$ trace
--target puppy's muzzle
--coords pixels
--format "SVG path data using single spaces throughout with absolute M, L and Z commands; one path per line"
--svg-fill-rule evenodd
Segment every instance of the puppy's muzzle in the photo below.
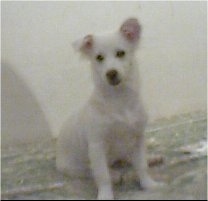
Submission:
M 112 69 L 114 70 L 109 70 L 106 74 L 107 79 L 110 85 L 116 86 L 117 85 L 121 82 L 121 79 L 119 77 L 119 72 L 118 74 L 117 70 L 116 70 Z

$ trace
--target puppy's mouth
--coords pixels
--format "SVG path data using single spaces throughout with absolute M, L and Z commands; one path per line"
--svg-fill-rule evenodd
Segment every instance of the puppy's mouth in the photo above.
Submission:
M 110 85 L 115 86 L 119 85 L 121 82 L 120 76 L 119 75 L 117 71 L 115 70 L 111 70 L 107 72 L 106 75 L 107 80 Z
M 113 86 L 116 86 L 120 84 L 121 82 L 121 80 L 117 78 L 116 79 L 108 80 L 108 83 Z

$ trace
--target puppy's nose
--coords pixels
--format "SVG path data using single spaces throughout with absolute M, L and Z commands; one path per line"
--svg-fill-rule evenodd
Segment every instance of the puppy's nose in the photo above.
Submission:
M 110 70 L 106 73 L 106 75 L 107 79 L 110 85 L 116 86 L 117 85 L 121 82 L 118 71 L 114 69 Z
M 109 80 L 113 80 L 117 78 L 118 72 L 115 70 L 109 70 L 106 74 L 106 75 Z

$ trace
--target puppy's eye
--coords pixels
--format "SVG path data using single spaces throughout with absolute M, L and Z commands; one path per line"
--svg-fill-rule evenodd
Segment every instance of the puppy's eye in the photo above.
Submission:
M 126 51 L 120 50 L 116 52 L 116 57 L 120 58 L 124 57 L 126 53 L 124 52 Z
M 104 60 L 104 56 L 100 54 L 96 56 L 96 60 L 99 62 L 102 62 Z

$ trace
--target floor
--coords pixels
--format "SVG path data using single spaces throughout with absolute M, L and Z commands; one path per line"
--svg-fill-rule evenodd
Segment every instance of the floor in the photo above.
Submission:
M 137 200 L 144 199 L 154 200 L 173 199 L 187 199 L 198 200 L 207 199 L 207 114 L 202 112 L 197 112 L 190 114 L 182 115 L 166 119 L 159 120 L 149 125 L 146 131 L 149 163 L 150 167 L 150 173 L 155 179 L 166 183 L 165 187 L 149 191 L 144 191 L 140 189 L 133 175 L 130 167 L 128 167 L 120 182 L 114 185 L 115 199 L 133 199 Z M 74 179 L 58 174 L 55 167 L 55 140 L 48 139 L 31 144 L 27 144 L 19 146 L 2 146 L 1 173 L 1 193 L 2 199 L 29 199 L 33 200 L 38 199 L 50 199 L 54 200 L 63 199 L 96 199 L 96 189 L 92 180 Z M 2 144 L 4 143 L 4 139 L 2 139 Z

